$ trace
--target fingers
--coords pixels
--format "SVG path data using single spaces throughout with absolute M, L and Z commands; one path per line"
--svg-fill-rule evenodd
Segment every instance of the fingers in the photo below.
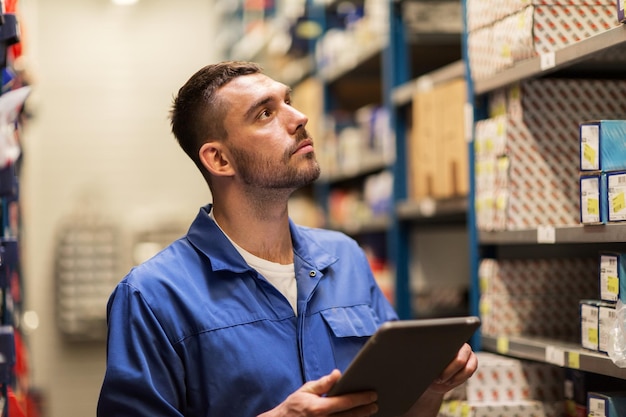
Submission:
M 377 396 L 375 392 L 360 392 L 358 393 L 348 394 L 332 397 L 324 397 L 320 399 L 318 412 L 323 411 L 321 415 L 329 414 L 348 417 L 353 416 L 369 416 L 375 413 L 378 408 L 376 404 Z M 299 391 L 304 392 L 318 396 L 322 396 L 328 392 L 341 376 L 340 371 L 334 370 L 329 374 L 317 380 L 309 382 L 303 385 Z
M 308 382 L 302 386 L 301 390 L 307 392 L 317 395 L 322 395 L 327 393 L 330 389 L 338 380 L 341 376 L 340 370 L 334 369 L 330 374 L 326 375 L 321 378 L 317 380 Z
M 453 360 L 446 368 L 435 382 L 435 385 L 443 386 L 447 390 L 451 389 L 461 384 L 471 377 L 477 369 L 478 363 L 477 357 L 468 344 L 464 344 L 458 352 L 457 355 Z

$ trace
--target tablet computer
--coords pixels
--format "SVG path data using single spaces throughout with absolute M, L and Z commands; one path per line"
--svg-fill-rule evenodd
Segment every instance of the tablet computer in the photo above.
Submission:
M 468 341 L 480 324 L 480 320 L 477 316 L 392 321 L 384 323 L 362 348 L 327 395 L 332 396 L 361 391 L 374 390 L 378 395 L 378 408 L 377 417 L 392 417 L 401 415 L 407 411 L 454 358 L 463 344 Z

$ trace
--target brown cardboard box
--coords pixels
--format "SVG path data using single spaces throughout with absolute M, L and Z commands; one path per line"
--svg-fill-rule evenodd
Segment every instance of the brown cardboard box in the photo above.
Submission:
M 464 80 L 458 79 L 443 85 L 439 88 L 438 97 L 439 101 L 438 108 L 442 114 L 440 119 L 441 139 L 443 143 L 443 166 L 440 171 L 443 178 L 441 182 L 443 187 L 442 194 L 446 196 L 454 196 L 467 195 L 469 188 L 468 144 L 465 138 L 465 120 L 466 84 Z
M 465 139 L 465 122 L 466 84 L 464 80 L 458 79 L 417 92 L 413 101 L 413 126 L 408 148 L 408 161 L 410 177 L 410 197 L 417 200 L 425 198 L 444 198 L 467 194 L 469 182 L 467 143 Z
M 414 97 L 413 104 L 413 121 L 412 136 L 408 144 L 408 161 L 410 176 L 409 184 L 412 192 L 408 194 L 414 199 L 422 199 L 428 197 L 434 197 L 435 193 L 436 169 L 439 158 L 439 145 L 437 128 L 438 124 L 438 115 L 435 89 L 417 92 Z

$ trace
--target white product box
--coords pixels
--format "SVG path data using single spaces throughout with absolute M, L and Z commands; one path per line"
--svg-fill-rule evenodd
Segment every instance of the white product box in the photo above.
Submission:
M 626 169 L 626 120 L 597 120 L 584 122 L 580 123 L 580 167 L 581 171 L 613 171 Z
M 604 252 L 600 254 L 600 274 L 599 278 L 600 296 L 601 300 L 609 302 L 617 302 L 621 295 L 626 292 L 626 254 L 622 253 Z
M 622 172 L 612 172 L 606 173 L 607 179 L 607 195 L 608 217 L 608 222 L 621 222 L 626 221 L 626 171 Z
M 606 174 L 597 173 L 597 174 L 582 175 L 579 182 L 580 194 L 580 220 L 582 224 L 605 224 L 608 220 L 608 211 L 606 195 Z
M 580 305 L 580 317 L 581 339 L 581 346 L 586 349 L 596 351 L 598 350 L 599 336 L 598 328 L 599 320 L 599 309 L 598 302 L 594 300 L 581 300 Z
M 616 317 L 616 307 L 614 304 L 604 303 L 600 303 L 598 317 L 599 327 L 598 334 L 599 332 L 598 350 L 604 353 L 608 353 L 609 344 L 610 338 L 610 334 L 614 326 L 615 321 Z

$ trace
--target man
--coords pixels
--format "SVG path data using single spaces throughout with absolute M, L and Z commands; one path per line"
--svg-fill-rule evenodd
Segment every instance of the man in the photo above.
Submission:
M 289 221 L 287 205 L 291 192 L 317 179 L 321 170 L 315 157 L 313 143 L 306 130 L 307 117 L 292 106 L 289 88 L 264 75 L 255 63 L 225 62 L 201 68 L 180 90 L 171 112 L 172 130 L 183 149 L 196 164 L 210 187 L 214 203 L 202 208 L 186 235 L 154 257 L 131 271 L 116 288 L 108 304 L 109 327 L 107 368 L 98 406 L 98 417 L 251 416 L 370 416 L 376 411 L 376 393 L 365 392 L 335 397 L 324 396 L 359 349 L 381 323 L 398 318 L 375 283 L 364 254 L 353 240 L 337 232 L 300 227 Z M 455 359 L 414 406 L 410 415 L 435 416 L 445 392 L 465 381 L 476 369 L 476 356 L 466 344 Z

